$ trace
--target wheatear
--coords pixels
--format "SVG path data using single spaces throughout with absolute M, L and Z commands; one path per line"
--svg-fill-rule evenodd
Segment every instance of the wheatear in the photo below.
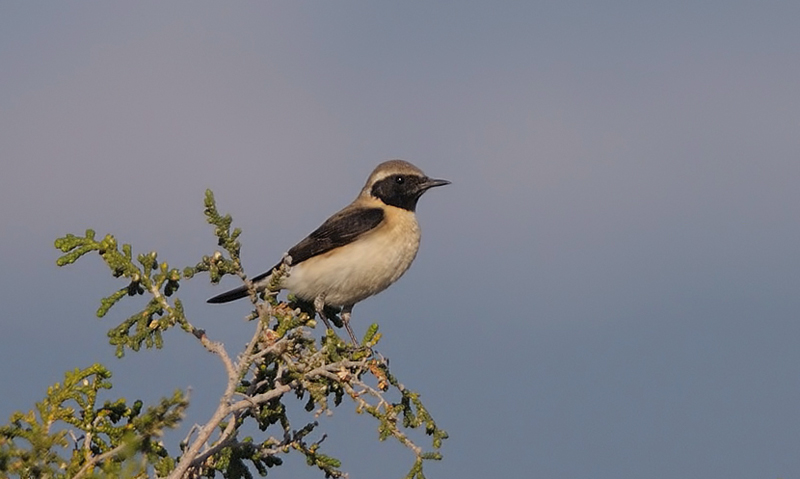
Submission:
M 417 202 L 423 193 L 433 187 L 447 185 L 450 181 L 429 178 L 419 169 L 406 161 L 390 160 L 378 165 L 372 173 L 357 198 L 349 205 L 329 218 L 317 229 L 289 250 L 285 259 L 289 266 L 288 273 L 280 278 L 279 285 L 302 300 L 313 301 L 316 311 L 329 329 L 330 324 L 323 310 L 325 305 L 342 308 L 341 318 L 352 340 L 358 342 L 349 324 L 350 314 L 355 304 L 384 290 L 402 276 L 412 263 L 419 249 L 420 230 L 415 214 Z M 224 303 L 245 297 L 249 294 L 245 285 L 208 299 L 208 303 Z M 273 270 L 281 266 L 282 261 L 271 270 L 253 278 L 253 282 L 258 290 L 263 290 L 270 282 Z

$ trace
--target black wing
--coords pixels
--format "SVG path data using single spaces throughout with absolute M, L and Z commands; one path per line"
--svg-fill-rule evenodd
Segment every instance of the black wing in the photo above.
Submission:
M 333 249 L 348 244 L 367 232 L 378 226 L 384 218 L 384 211 L 380 208 L 357 207 L 344 209 L 327 220 L 318 228 L 287 252 L 291 257 L 291 264 L 295 265 L 310 258 L 327 252 Z M 209 303 L 224 303 L 246 297 L 248 294 L 246 286 L 242 286 L 220 294 L 206 301 Z M 280 266 L 280 262 L 268 271 L 252 278 L 253 282 L 257 283 L 270 275 L 274 269 Z
M 366 207 L 356 207 L 345 209 L 326 220 L 321 226 L 287 252 L 291 257 L 291 264 L 295 265 L 310 258 L 327 252 L 335 248 L 349 244 L 365 233 L 377 227 L 384 220 L 384 212 L 382 208 Z

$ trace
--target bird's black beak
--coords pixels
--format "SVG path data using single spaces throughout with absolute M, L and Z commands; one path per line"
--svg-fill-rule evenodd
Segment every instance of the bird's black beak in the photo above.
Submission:
M 447 180 L 426 178 L 423 182 L 419 184 L 419 189 L 420 193 L 424 192 L 431 188 L 441 186 L 449 185 L 451 182 Z

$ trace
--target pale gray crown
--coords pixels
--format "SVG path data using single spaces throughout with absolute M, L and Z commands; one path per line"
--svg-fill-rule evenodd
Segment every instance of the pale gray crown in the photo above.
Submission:
M 392 159 L 384 162 L 378 165 L 373 171 L 367 180 L 360 194 L 369 196 L 373 185 L 383 179 L 390 176 L 399 174 L 404 175 L 413 175 L 425 178 L 426 175 L 419 168 L 404 160 L 398 159 Z

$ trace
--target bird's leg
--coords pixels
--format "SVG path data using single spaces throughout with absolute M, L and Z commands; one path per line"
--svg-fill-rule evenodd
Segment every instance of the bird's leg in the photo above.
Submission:
M 331 325 L 324 312 L 325 301 L 325 294 L 323 293 L 315 298 L 314 302 L 314 306 L 316 311 L 319 316 L 323 321 L 327 328 L 328 329 L 332 329 Z
M 342 307 L 341 317 L 342 321 L 354 344 L 354 345 L 358 346 L 359 342 L 356 338 L 350 326 L 349 322 L 352 309 L 354 305 L 346 305 Z

